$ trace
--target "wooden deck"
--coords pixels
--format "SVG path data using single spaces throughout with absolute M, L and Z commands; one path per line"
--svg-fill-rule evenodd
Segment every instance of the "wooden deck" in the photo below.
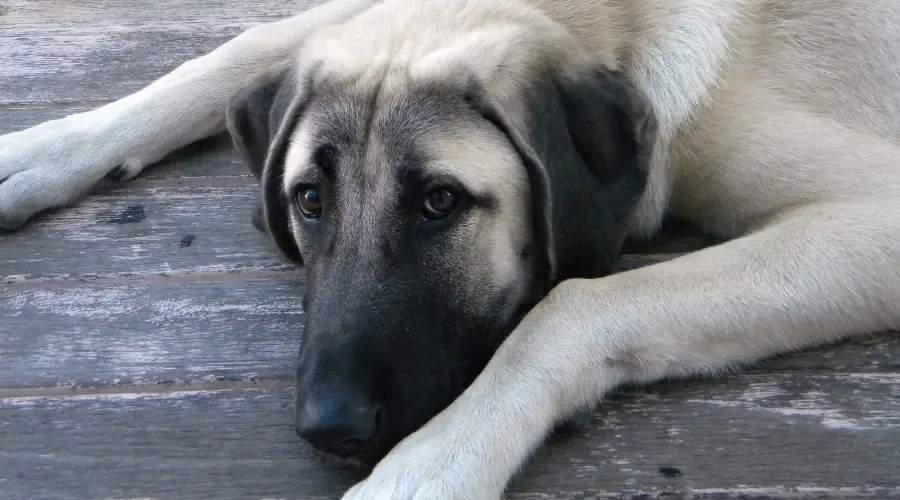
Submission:
M 0 235 L 0 499 L 184 498 L 189 499 L 336 498 L 358 476 L 318 461 L 297 439 L 291 426 L 290 385 L 303 314 L 299 300 L 304 286 L 303 271 L 285 267 L 267 241 L 249 222 L 255 182 L 222 137 L 181 152 L 131 183 L 106 189 L 73 208 L 44 216 L 21 232 Z M 900 498 L 900 333 L 884 335 L 767 362 L 750 371 L 713 380 L 674 382 L 623 392 L 611 398 L 582 431 L 552 439 L 513 484 L 512 499 L 736 497 L 847 497 Z M 214 48 L 247 26 L 302 10 L 309 2 L 269 0 L 0 0 L 0 134 L 99 105 L 138 89 L 181 62 Z M 636 266 L 666 259 L 708 243 L 697 235 L 675 235 L 650 248 L 631 247 L 624 265 Z

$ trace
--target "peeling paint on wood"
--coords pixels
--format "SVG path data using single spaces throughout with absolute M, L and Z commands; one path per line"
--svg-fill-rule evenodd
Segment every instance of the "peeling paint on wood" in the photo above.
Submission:
M 190 380 L 170 379 L 153 381 L 144 379 L 139 381 L 122 379 L 115 379 L 103 385 L 59 385 L 52 387 L 0 388 L 0 399 L 9 403 L 13 401 L 26 401 L 49 400 L 49 398 L 62 398 L 66 400 L 71 397 L 80 398 L 127 398 L 138 397 L 142 395 L 150 397 L 180 397 L 184 395 L 211 391 L 218 392 L 229 390 L 241 390 L 282 389 L 292 387 L 293 381 L 289 379 L 260 378 L 257 373 L 249 373 L 241 378 L 207 375 Z
M 0 102 L 17 103 L 68 102 L 72 100 L 94 102 L 109 101 L 135 91 L 186 60 L 211 50 L 251 26 L 299 12 L 319 2 L 302 0 L 286 1 L 269 0 L 248 5 L 244 2 L 197 0 L 147 0 L 128 2 L 113 0 L 64 1 L 28 0 L 5 0 L 9 8 L 7 15 L 0 17 L 0 67 L 4 68 L 0 80 Z
M 549 446 L 540 451 L 516 484 L 523 490 L 553 493 L 553 487 L 571 492 L 576 484 L 608 493 L 623 494 L 679 495 L 718 491 L 747 492 L 752 488 L 768 488 L 770 497 L 790 497 L 789 492 L 798 488 L 820 489 L 833 494 L 842 488 L 879 487 L 898 488 L 897 462 L 900 457 L 900 399 L 896 394 L 896 374 L 808 374 L 742 375 L 714 380 L 657 384 L 640 390 L 624 390 L 610 398 L 583 429 L 575 434 L 551 440 Z M 681 475 L 660 474 L 660 467 L 677 468 Z M 835 420 L 856 426 L 830 424 Z M 568 478 L 558 483 L 558 473 Z
M 826 428 L 849 430 L 869 430 L 900 427 L 900 373 L 851 373 L 842 375 L 828 374 L 795 376 L 789 375 L 749 384 L 741 394 L 728 394 L 727 398 L 711 399 L 688 398 L 685 403 L 740 409 L 750 412 L 759 411 L 776 413 L 791 421 L 816 422 Z
M 51 386 L 61 383 L 104 385 L 116 379 L 147 380 L 192 379 L 210 374 L 241 378 L 249 373 L 278 378 L 291 377 L 303 322 L 301 304 L 302 282 L 287 277 L 276 281 L 125 286 L 88 286 L 76 288 L 0 288 L 0 385 L 0 387 Z

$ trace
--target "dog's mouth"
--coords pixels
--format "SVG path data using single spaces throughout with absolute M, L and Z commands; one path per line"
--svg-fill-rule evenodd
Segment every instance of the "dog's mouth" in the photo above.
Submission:
M 329 467 L 353 473 L 366 473 L 370 472 L 377 462 L 377 460 L 372 460 L 364 456 L 342 456 L 320 450 L 301 439 L 300 444 L 306 448 L 315 458 L 316 460 Z

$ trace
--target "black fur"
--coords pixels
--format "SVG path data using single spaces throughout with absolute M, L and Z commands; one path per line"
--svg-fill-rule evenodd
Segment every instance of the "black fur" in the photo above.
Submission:
M 290 69 L 272 74 L 244 88 L 232 97 L 226 111 L 226 124 L 234 144 L 244 158 L 257 180 L 261 179 L 267 153 L 271 142 L 287 112 L 296 89 L 292 79 Z
M 650 108 L 622 74 L 602 67 L 593 67 L 572 78 L 565 78 L 552 71 L 547 71 L 528 88 L 523 98 L 530 112 L 523 126 L 516 127 L 504 106 L 490 95 L 489 90 L 474 83 L 468 93 L 470 100 L 483 115 L 503 129 L 519 152 L 529 172 L 534 200 L 537 234 L 542 240 L 546 264 L 546 282 L 548 289 L 564 279 L 601 277 L 613 271 L 625 239 L 629 219 L 646 185 L 652 144 L 656 129 L 656 121 Z
M 239 91 L 230 101 L 226 114 L 227 127 L 235 146 L 245 159 L 250 169 L 261 183 L 263 203 L 255 208 L 251 219 L 256 227 L 269 233 L 284 256 L 293 263 L 300 265 L 304 262 L 289 230 L 288 206 L 289 202 L 280 184 L 284 168 L 283 163 L 290 135 L 305 103 L 306 94 L 299 89 L 300 81 L 291 67 L 274 74 Z

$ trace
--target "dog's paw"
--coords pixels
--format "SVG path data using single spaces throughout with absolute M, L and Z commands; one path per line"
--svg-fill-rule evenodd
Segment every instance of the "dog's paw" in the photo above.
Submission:
M 116 162 L 108 153 L 110 146 L 97 134 L 73 120 L 57 120 L 15 133 L 0 136 L 0 229 L 13 230 L 21 227 L 38 212 L 65 205 L 74 201 L 116 167 Z M 121 178 L 133 177 L 139 169 L 127 168 L 122 171 Z
M 465 422 L 473 422 L 463 412 L 450 408 L 401 442 L 384 458 L 376 466 L 368 477 L 347 491 L 341 500 L 500 500 L 508 477 L 506 473 L 490 462 L 491 451 L 480 445 L 489 438 Z
M 480 484 L 475 478 L 475 474 L 469 475 L 454 468 L 454 457 L 447 456 L 448 451 L 424 447 L 417 449 L 407 449 L 397 454 L 393 453 L 374 470 L 369 477 L 354 486 L 343 496 L 341 500 L 500 500 L 502 492 Z

